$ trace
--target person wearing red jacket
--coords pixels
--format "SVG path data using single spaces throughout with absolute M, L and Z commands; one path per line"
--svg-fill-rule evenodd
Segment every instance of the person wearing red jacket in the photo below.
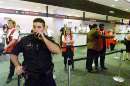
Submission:
M 9 57 L 11 55 L 12 51 L 16 44 L 18 40 L 19 36 L 19 34 L 16 28 L 15 29 L 16 25 L 16 22 L 13 20 L 8 20 L 8 28 L 7 32 L 6 41 L 7 46 L 4 48 L 4 52 L 8 54 L 9 54 Z M 14 74 L 15 67 L 11 61 L 10 59 L 10 70 L 6 83 L 9 83 L 11 81 Z
M 104 24 L 100 24 L 99 27 L 99 31 L 97 33 L 98 38 L 98 42 L 100 42 L 101 48 L 100 46 L 101 49 L 99 53 L 100 60 L 100 64 L 101 70 L 107 70 L 107 67 L 105 65 L 105 56 L 107 45 L 107 44 L 106 40 L 114 37 L 113 35 L 111 36 L 107 35 L 107 31 L 104 30 Z M 98 60 L 98 59 L 97 58 L 97 60 Z M 97 64 L 98 64 L 98 63 L 97 62 Z
M 64 35 L 62 37 L 62 56 L 64 57 L 64 61 L 65 71 L 67 68 L 66 69 L 67 65 L 66 67 L 67 61 L 67 59 L 70 59 L 72 65 L 72 69 L 74 69 L 73 57 L 74 55 L 74 43 L 73 36 L 71 30 L 71 28 L 70 30 L 67 26 L 64 30 Z

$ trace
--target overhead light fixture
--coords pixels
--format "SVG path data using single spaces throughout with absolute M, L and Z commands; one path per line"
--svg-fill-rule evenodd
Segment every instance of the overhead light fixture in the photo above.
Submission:
M 126 9 L 127 12 L 129 9 Z
M 109 13 L 114 14 L 116 12 L 113 11 L 109 11 Z
M 120 1 L 118 0 L 113 0 L 116 1 Z
M 112 7 L 115 7 L 115 5 L 112 5 Z

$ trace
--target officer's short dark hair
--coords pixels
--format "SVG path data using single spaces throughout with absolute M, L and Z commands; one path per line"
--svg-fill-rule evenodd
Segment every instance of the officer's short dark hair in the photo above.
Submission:
M 41 18 L 35 18 L 33 21 L 33 23 L 38 22 L 42 23 L 45 28 L 45 21 Z
M 99 24 L 99 28 L 104 28 L 104 24 Z

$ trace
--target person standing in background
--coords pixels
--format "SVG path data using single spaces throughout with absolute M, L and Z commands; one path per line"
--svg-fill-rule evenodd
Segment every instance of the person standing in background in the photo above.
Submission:
M 16 22 L 13 20 L 8 20 L 7 24 L 8 22 L 8 28 L 7 32 L 6 41 L 7 46 L 4 48 L 4 52 L 10 55 L 8 56 L 11 56 L 12 52 L 12 50 L 15 46 L 17 42 L 19 37 L 19 33 L 16 28 Z M 10 59 L 10 66 L 9 73 L 6 83 L 9 83 L 11 81 L 14 74 L 15 67 L 11 61 Z
M 74 64 L 73 60 L 74 52 L 74 42 L 72 33 L 70 28 L 66 27 L 65 29 L 64 27 L 64 35 L 62 37 L 62 54 L 64 58 L 64 67 L 66 71 L 67 67 L 67 59 L 68 61 L 72 61 L 70 62 L 72 65 L 72 70 L 74 70 Z M 70 60 L 68 60 L 68 59 L 69 59 Z
M 130 61 L 130 34 L 127 34 L 124 39 L 124 42 L 126 46 L 126 54 L 127 56 L 126 55 L 127 59 L 126 57 L 125 59 Z
M 20 25 L 16 25 L 16 28 L 20 35 L 20 29 L 21 29 Z
M 94 24 L 89 26 L 90 28 L 90 30 L 87 34 L 87 57 L 86 64 L 86 68 L 88 71 L 89 72 L 93 72 L 93 69 L 92 66 L 94 60 L 95 66 L 95 70 L 98 71 L 98 51 L 101 51 L 99 50 L 100 48 L 100 47 L 98 43 L 97 32 L 97 24 Z
M 3 26 L 3 32 L 6 33 L 7 33 L 8 27 L 7 23 L 6 25 L 5 23 Z
M 0 55 L 4 53 L 3 52 L 5 44 L 5 35 L 3 35 L 7 33 L 8 26 L 6 25 L 8 24 L 4 24 L 3 26 L 3 30 L 0 30 Z
M 118 42 L 119 41 L 115 38 L 117 37 L 110 38 L 111 42 L 110 43 L 110 49 L 111 51 L 115 49 L 115 47 Z M 113 34 L 115 33 L 111 31 L 110 37 L 111 36 L 115 35 Z
M 107 45 L 106 39 L 110 39 L 114 37 L 114 35 L 109 36 L 108 34 L 107 36 L 107 32 L 108 31 L 104 30 L 104 24 L 99 24 L 99 31 L 97 31 L 97 33 L 98 41 L 101 43 L 99 43 L 101 47 L 100 46 L 101 50 L 99 52 L 100 60 L 100 64 L 101 70 L 107 70 L 107 67 L 105 65 L 105 56 Z
M 64 28 L 63 26 L 60 30 L 60 46 L 62 46 L 62 36 L 64 35 L 64 31 L 67 27 L 68 26 L 64 24 Z
M 7 35 L 8 26 L 9 25 L 5 24 L 3 26 L 3 34 L 4 46 L 5 48 L 6 42 L 6 35 L 7 37 L 6 33 Z
M 99 24 L 99 29 L 98 36 L 100 41 L 101 47 L 101 51 L 99 52 L 100 60 L 100 64 L 101 70 L 107 70 L 107 68 L 105 66 L 105 56 L 106 50 L 106 46 L 107 42 L 106 44 L 106 38 L 105 37 L 107 33 L 104 29 L 104 24 Z

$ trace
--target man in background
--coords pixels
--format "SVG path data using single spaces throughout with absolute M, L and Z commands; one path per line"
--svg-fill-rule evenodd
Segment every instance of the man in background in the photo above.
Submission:
M 93 60 L 95 63 L 95 68 L 98 72 L 98 59 L 97 61 L 98 57 L 99 52 L 98 52 L 100 48 L 100 46 L 98 44 L 97 31 L 97 24 L 94 24 L 89 26 L 90 28 L 90 30 L 87 34 L 87 43 L 88 41 L 87 46 L 87 57 L 86 64 L 86 68 L 88 71 L 89 72 L 93 72 L 93 67 L 92 69 Z

